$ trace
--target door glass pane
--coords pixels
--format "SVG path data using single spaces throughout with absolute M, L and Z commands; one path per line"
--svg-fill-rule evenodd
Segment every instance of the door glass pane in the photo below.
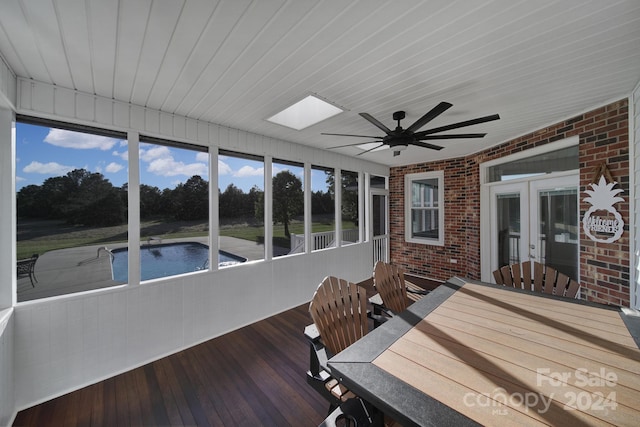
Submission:
M 561 188 L 539 192 L 539 239 L 538 243 L 540 262 L 552 267 L 574 279 L 578 277 L 577 272 L 578 238 L 578 217 L 577 188 Z
M 381 176 L 371 175 L 370 178 L 370 186 L 371 188 L 375 188 L 386 189 L 386 178 Z
M 381 236 L 386 234 L 385 214 L 385 196 L 379 195 L 373 195 L 373 203 L 372 212 L 373 216 L 372 221 L 373 237 Z
M 497 215 L 498 267 L 521 262 L 520 245 L 521 230 L 520 193 L 514 193 L 512 194 L 501 194 L 497 196 Z
M 373 265 L 378 261 L 388 262 L 388 240 L 386 226 L 386 196 L 373 194 L 372 197 L 372 219 L 371 223 L 373 239 Z
M 514 179 L 518 179 L 556 172 L 572 170 L 579 168 L 578 155 L 578 145 L 510 162 L 497 165 L 489 168 L 488 173 L 488 182 L 506 181 Z

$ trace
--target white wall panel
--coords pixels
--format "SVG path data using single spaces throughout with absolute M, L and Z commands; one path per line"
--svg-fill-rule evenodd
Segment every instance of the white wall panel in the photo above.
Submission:
M 110 102 L 105 102 L 104 98 L 99 98 L 95 104 L 95 121 L 98 123 L 114 123 L 114 103 Z
M 197 141 L 203 143 L 207 143 L 209 140 L 209 126 L 206 122 L 198 121 L 197 124 Z
M 16 198 L 7 196 L 15 192 L 15 169 L 16 165 L 15 152 L 15 142 L 12 135 L 14 133 L 13 114 L 12 110 L 0 108 L 0 193 L 5 198 L 0 205 L 0 242 L 0 290 L 0 310 L 11 307 L 14 303 L 16 290 L 15 283 L 16 274 L 15 263 L 15 247 L 16 237 L 15 233 L 16 221 Z
M 159 130 L 160 134 L 165 135 L 170 135 L 174 137 L 178 137 L 177 136 L 174 129 L 174 122 L 172 114 L 161 112 L 159 114 Z
M 143 131 L 146 130 L 145 123 L 145 108 L 135 105 L 130 105 L 130 127 L 139 131 Z
M 155 110 L 145 109 L 145 125 L 144 129 L 146 133 L 156 134 L 160 134 L 160 116 L 159 112 Z
M 118 128 L 127 129 L 131 127 L 130 120 L 131 120 L 130 105 L 128 104 L 117 102 L 113 102 L 113 125 Z
M 50 114 L 54 113 L 54 103 L 55 87 L 48 85 L 32 85 L 32 89 L 31 98 L 32 106 L 40 112 Z
M 197 140 L 198 125 L 198 121 L 195 120 L 190 118 L 186 118 L 186 137 L 188 140 L 195 141 Z
M 14 416 L 15 409 L 14 388 L 14 377 L 13 373 L 14 369 L 14 328 L 13 309 L 0 310 L 0 383 L 2 386 L 0 388 L 0 425 L 5 426 L 10 424 Z
M 96 120 L 95 113 L 95 104 L 96 98 L 90 94 L 76 93 L 76 114 L 78 119 L 84 121 L 88 121 L 93 122 Z
M 75 115 L 75 91 L 65 88 L 55 88 L 54 99 L 54 114 L 62 116 Z
M 0 55 L 0 107 L 9 108 L 15 108 L 16 104 L 17 90 L 17 82 L 16 77 L 14 74 L 4 61 Z
M 175 116 L 171 115 L 172 123 L 173 134 L 176 138 L 185 139 L 187 138 L 186 129 L 186 118 L 179 116 Z
M 31 95 L 33 83 L 28 80 L 22 79 L 17 79 L 17 85 L 18 91 L 16 100 L 17 110 L 32 110 L 31 106 L 32 104 L 31 99 Z

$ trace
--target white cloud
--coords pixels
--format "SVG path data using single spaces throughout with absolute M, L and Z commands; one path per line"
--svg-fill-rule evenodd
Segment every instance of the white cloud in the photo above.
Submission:
M 139 151 L 140 159 L 145 162 L 151 162 L 156 159 L 166 158 L 172 160 L 171 152 L 168 147 L 164 146 L 155 146 L 147 150 L 141 149 Z
M 237 171 L 233 173 L 234 178 L 235 177 L 242 177 L 259 176 L 263 176 L 264 174 L 264 168 L 254 168 L 250 166 L 246 165 L 245 165 Z
M 198 152 L 196 155 L 196 161 L 201 162 L 208 162 L 209 158 L 209 154 L 206 152 Z
M 36 161 L 32 161 L 31 163 L 23 168 L 23 172 L 28 173 L 34 173 L 54 175 L 64 175 L 70 171 L 77 169 L 77 167 L 71 166 L 62 165 L 56 162 L 42 163 Z
M 232 169 L 228 164 L 224 162 L 219 158 L 218 163 L 218 171 L 219 175 L 228 175 L 232 173 Z
M 97 149 L 105 151 L 113 148 L 119 140 L 112 138 L 96 135 L 52 128 L 44 139 L 44 141 L 52 145 L 60 147 L 80 149 Z
M 199 175 L 202 177 L 207 177 L 208 171 L 206 164 L 200 163 L 196 163 L 186 164 L 182 162 L 177 162 L 170 157 L 156 159 L 150 162 L 147 171 L 148 171 L 157 175 L 166 176 L 172 176 L 183 175 L 188 176 Z
M 120 153 L 116 150 L 112 152 L 113 157 L 114 156 L 119 157 L 123 160 L 128 161 L 128 151 L 126 151 L 126 150 L 121 153 Z
M 123 165 L 113 162 L 111 162 L 106 166 L 105 171 L 109 173 L 116 173 L 123 169 L 124 167 Z
M 161 176 L 177 176 L 182 175 L 190 177 L 196 175 L 206 178 L 208 177 L 208 168 L 206 162 L 185 163 L 181 161 L 176 161 L 173 157 L 170 149 L 165 146 L 154 146 L 146 150 L 140 148 L 140 160 L 149 164 L 146 170 L 154 174 Z

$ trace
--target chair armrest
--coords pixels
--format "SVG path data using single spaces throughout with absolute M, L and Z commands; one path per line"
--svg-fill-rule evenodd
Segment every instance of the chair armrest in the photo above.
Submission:
M 310 341 L 310 371 L 313 376 L 320 377 L 324 376 L 323 371 L 327 371 L 327 362 L 330 357 L 325 346 L 320 339 L 320 335 L 315 324 L 306 325 L 304 332 L 305 337 Z
M 422 295 L 426 295 L 430 293 L 430 290 L 428 290 L 424 289 L 417 285 L 407 280 L 405 280 L 405 287 L 406 291 L 415 294 Z
M 422 295 L 426 295 L 430 293 L 432 291 L 423 289 L 424 290 L 411 289 L 407 288 L 406 291 L 412 293 Z
M 373 308 L 373 313 L 369 312 L 367 313 L 368 317 L 374 321 L 374 328 L 376 328 L 394 316 L 394 314 L 384 306 L 382 299 L 378 293 L 368 299 Z
M 310 324 L 305 327 L 304 331 L 304 335 L 312 342 L 314 342 L 319 341 L 320 337 L 320 335 L 315 324 Z

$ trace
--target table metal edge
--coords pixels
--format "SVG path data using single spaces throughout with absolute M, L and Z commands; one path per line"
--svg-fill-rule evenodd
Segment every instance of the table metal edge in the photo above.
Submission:
M 372 363 L 342 362 L 333 362 L 332 367 L 332 373 L 352 391 L 357 395 L 367 401 L 404 426 L 433 426 L 454 427 L 479 426 L 480 424 L 434 398 L 405 383 Z M 349 378 L 357 377 L 359 382 L 353 383 Z

